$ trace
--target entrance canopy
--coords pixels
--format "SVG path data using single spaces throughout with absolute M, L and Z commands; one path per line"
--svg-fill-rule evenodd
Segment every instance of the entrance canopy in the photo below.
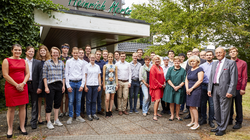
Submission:
M 52 18 L 49 18 L 47 14 L 39 10 L 35 9 L 34 13 L 35 21 L 41 28 L 41 32 L 40 34 L 41 38 L 41 42 L 48 47 L 56 46 L 59 47 L 64 43 L 68 43 L 72 47 L 76 46 L 79 47 L 85 47 L 88 43 L 93 48 L 97 48 L 111 46 L 118 43 L 139 38 L 148 37 L 150 36 L 150 24 L 145 22 L 145 21 L 109 15 L 106 15 L 75 10 L 64 11 L 64 13 L 58 12 L 52 12 L 56 19 Z

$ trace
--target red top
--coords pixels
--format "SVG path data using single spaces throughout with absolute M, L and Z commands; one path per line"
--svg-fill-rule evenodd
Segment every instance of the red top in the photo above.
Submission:
M 247 75 L 247 64 L 246 62 L 242 60 L 237 58 L 236 61 L 236 63 L 238 71 L 238 79 L 237 88 L 236 86 L 237 90 L 245 90 L 247 83 L 248 76 Z
M 150 76 L 149 80 L 150 90 L 150 94 L 152 98 L 152 101 L 158 100 L 158 99 L 162 98 L 163 94 L 163 89 L 162 85 L 164 85 L 165 80 L 164 73 L 162 67 L 159 67 L 159 68 L 155 65 L 153 65 L 150 70 Z

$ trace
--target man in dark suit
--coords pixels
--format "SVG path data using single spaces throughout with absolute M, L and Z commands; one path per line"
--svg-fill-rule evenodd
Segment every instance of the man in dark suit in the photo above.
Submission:
M 30 46 L 28 46 L 25 53 L 26 55 L 26 60 L 29 66 L 30 76 L 30 77 L 27 83 L 28 87 L 28 92 L 31 98 L 31 108 L 32 106 L 31 115 L 31 120 L 30 122 L 32 129 L 36 129 L 37 128 L 38 114 L 38 93 L 39 95 L 42 91 L 42 65 L 41 61 L 34 59 L 33 58 L 35 51 L 34 47 Z M 27 114 L 27 105 L 26 108 L 26 112 L 25 127 L 27 124 L 28 117 Z
M 224 49 L 222 47 L 218 47 L 215 51 L 216 56 L 218 60 L 218 61 L 213 63 L 212 65 L 211 72 L 209 80 L 208 89 L 208 95 L 209 97 L 213 97 L 214 107 L 215 116 L 218 127 L 214 129 L 211 130 L 211 132 L 216 132 L 215 136 L 221 136 L 225 134 L 225 131 L 228 125 L 230 117 L 230 112 L 232 101 L 232 97 L 236 95 L 236 87 L 238 78 L 238 74 L 237 67 L 235 61 L 230 60 L 226 58 L 225 57 L 226 53 Z

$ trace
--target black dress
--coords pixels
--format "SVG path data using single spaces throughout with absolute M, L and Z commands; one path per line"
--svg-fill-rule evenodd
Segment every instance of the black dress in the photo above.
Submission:
M 200 107 L 201 99 L 201 94 L 202 90 L 201 85 L 191 91 L 191 95 L 186 95 L 186 104 L 187 106 L 196 107 Z M 188 70 L 187 75 L 188 85 L 189 83 L 188 87 L 191 88 L 198 80 L 198 73 L 204 70 L 200 67 L 199 68 L 195 69 L 197 70 L 191 71 L 191 69 Z
M 42 83 L 43 83 L 42 86 L 43 84 L 42 89 L 42 91 L 39 95 L 38 93 L 38 98 L 41 98 L 39 97 L 44 98 L 45 98 L 45 93 L 46 95 L 44 84 L 43 80 Z M 44 65 L 45 61 L 41 61 L 42 63 L 42 67 Z

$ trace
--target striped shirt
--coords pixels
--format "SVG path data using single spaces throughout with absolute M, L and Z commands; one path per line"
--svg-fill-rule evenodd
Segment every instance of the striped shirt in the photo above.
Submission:
M 47 83 L 50 84 L 55 82 L 60 81 L 62 82 L 65 78 L 65 74 L 64 65 L 63 61 L 59 60 L 58 59 L 58 63 L 56 66 L 52 59 L 49 59 L 51 60 L 47 60 L 44 64 L 43 69 L 43 79 L 45 78 L 47 79 Z

